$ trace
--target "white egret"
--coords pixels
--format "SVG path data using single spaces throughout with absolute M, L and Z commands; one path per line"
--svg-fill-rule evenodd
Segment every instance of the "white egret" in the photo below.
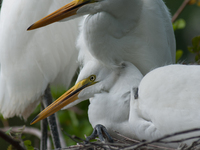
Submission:
M 84 53 L 90 52 L 91 55 L 103 63 L 113 68 L 120 65 L 121 61 L 127 61 L 133 63 L 144 75 L 152 69 L 167 64 L 175 63 L 175 41 L 169 12 L 163 1 L 159 0 L 87 0 L 74 0 L 53 13 L 38 21 L 27 29 L 30 30 L 41 27 L 60 20 L 64 19 L 64 21 L 84 15 L 89 14 L 84 20 L 81 25 L 81 34 L 82 36 L 78 42 L 78 46 L 80 50 L 79 59 L 83 64 L 88 58 Z
M 88 67 L 84 66 L 94 57 L 97 60 L 93 68 L 88 68 L 88 72 L 98 66 L 105 65 L 104 67 L 109 67 L 105 70 L 110 70 L 117 73 L 113 76 L 113 81 L 119 75 L 119 71 L 122 66 L 121 65 L 123 61 L 127 61 L 133 64 L 144 74 L 145 74 L 153 68 L 167 64 L 174 63 L 175 59 L 175 43 L 173 31 L 171 23 L 170 15 L 163 1 L 157 0 L 151 0 L 147 1 L 143 0 L 75 0 L 35 23 L 27 29 L 30 30 L 41 27 L 60 20 L 69 20 L 76 17 L 88 14 L 85 18 L 81 25 L 80 31 L 81 31 L 78 41 L 79 55 L 79 61 L 83 66 L 83 70 Z M 103 74 L 105 76 L 109 76 L 109 72 L 105 72 L 99 68 L 99 74 Z M 102 89 L 104 86 L 111 88 L 114 84 L 102 84 Z M 113 101 L 110 101 L 112 110 L 115 109 Z M 120 111 L 127 110 L 127 107 L 122 106 Z M 99 108 L 103 109 L 104 105 L 103 103 Z M 130 86 L 125 87 L 130 91 Z M 134 80 L 138 84 L 141 79 L 137 82 Z M 126 95 L 126 92 L 121 95 Z M 61 108 L 60 107 L 55 109 L 57 110 Z M 87 93 L 91 96 L 90 92 Z M 122 99 L 126 99 L 124 96 Z M 127 112 L 126 115 L 130 115 Z M 90 115 L 89 113 L 89 117 L 92 118 Z
M 83 68 L 80 73 L 75 86 L 73 87 L 62 96 L 43 111 L 31 122 L 34 123 L 54 113 L 66 105 L 67 105 L 66 109 L 86 99 L 90 98 L 89 113 L 89 120 L 93 127 L 98 124 L 103 124 L 111 135 L 116 136 L 113 131 L 118 131 L 119 133 L 138 140 L 153 140 L 168 134 L 189 129 L 200 127 L 200 109 L 199 111 L 200 104 L 199 100 L 200 94 L 198 90 L 200 86 L 199 80 L 200 66 L 172 65 L 158 68 L 152 71 L 142 78 L 143 77 L 140 71 L 132 64 L 128 62 L 123 62 L 119 68 L 115 70 L 112 70 L 95 61 L 89 61 Z M 200 132 L 185 134 L 168 139 L 169 140 L 175 140 L 198 135 Z M 177 147 L 177 144 L 169 144 L 170 147 Z M 138 97 L 135 92 L 134 88 L 138 88 Z M 186 142 L 187 144 L 191 144 L 191 140 Z
M 55 24 L 37 31 L 29 32 L 26 31 L 27 26 L 31 24 L 34 21 L 65 4 L 62 0 L 53 1 L 45 0 L 41 1 L 21 0 L 17 1 L 13 0 L 3 0 L 1 11 L 0 36 L 0 43 L 1 47 L 0 52 L 1 69 L 0 82 L 0 111 L 5 118 L 12 117 L 15 115 L 22 116 L 26 119 L 35 108 L 40 101 L 43 94 L 48 84 L 51 83 L 61 84 L 68 87 L 75 72 L 78 66 L 76 60 L 78 53 L 75 49 L 75 40 L 77 36 L 78 20 L 73 20 L 67 23 L 59 24 Z
M 30 115 L 42 99 L 46 88 L 47 88 L 48 84 L 59 84 L 68 87 L 75 72 L 78 66 L 76 62 L 78 55 L 75 46 L 75 42 L 78 32 L 78 20 L 73 20 L 67 23 L 59 24 L 55 24 L 37 31 L 28 32 L 26 31 L 27 27 L 33 22 L 64 5 L 68 1 L 58 0 L 44 0 L 40 1 L 24 0 L 4 0 L 2 4 L 0 18 L 0 62 L 1 66 L 0 83 L 0 112 L 6 119 L 15 116 L 22 116 L 25 120 Z

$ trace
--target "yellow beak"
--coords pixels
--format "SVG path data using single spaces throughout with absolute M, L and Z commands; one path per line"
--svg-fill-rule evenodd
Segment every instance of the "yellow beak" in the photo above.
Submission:
M 65 106 L 73 102 L 78 99 L 78 95 L 81 91 L 87 87 L 88 87 L 98 82 L 92 81 L 91 81 L 90 77 L 87 78 L 79 82 L 66 92 L 60 97 L 45 109 L 39 114 L 31 121 L 31 125 L 41 120 L 46 118 L 59 110 Z
M 45 26 L 50 24 L 61 20 L 68 17 L 75 15 L 78 9 L 84 5 L 90 3 L 94 2 L 94 0 L 73 0 L 73 1 L 66 5 L 62 7 L 56 11 L 43 18 L 32 25 L 26 30 L 31 30 Z

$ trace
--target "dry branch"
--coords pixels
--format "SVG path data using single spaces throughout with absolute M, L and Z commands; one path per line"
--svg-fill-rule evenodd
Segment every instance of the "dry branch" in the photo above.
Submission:
M 184 9 L 186 7 L 190 0 L 184 0 L 184 2 L 182 4 L 173 16 L 172 19 L 172 23 L 176 22 L 175 21 Z
M 18 150 L 25 150 L 25 148 L 24 148 L 19 144 L 21 143 L 13 139 L 9 136 L 4 133 L 4 132 L 0 130 L 0 137 L 4 140 L 9 143 Z

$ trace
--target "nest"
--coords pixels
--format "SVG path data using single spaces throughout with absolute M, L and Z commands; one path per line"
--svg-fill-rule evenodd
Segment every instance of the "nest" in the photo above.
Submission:
M 174 141 L 166 141 L 166 139 L 171 138 L 171 137 L 183 134 L 200 131 L 200 128 L 196 128 L 198 129 L 195 129 L 179 132 L 169 135 L 167 135 L 161 138 L 151 141 L 139 141 L 131 139 L 116 132 L 121 138 L 120 140 L 116 139 L 114 139 L 114 143 L 110 143 L 106 141 L 104 142 L 99 141 L 99 139 L 96 140 L 98 141 L 87 143 L 89 144 L 84 144 L 84 140 L 80 138 L 75 136 L 71 136 L 66 133 L 71 139 L 78 143 L 77 145 L 71 146 L 66 148 L 58 149 L 61 150 L 105 150 L 109 149 L 114 150 L 122 150 L 120 149 L 127 150 L 172 150 L 197 150 L 199 149 L 200 150 L 200 135 L 198 136 L 182 139 Z M 184 143 L 184 141 L 191 140 L 193 139 L 196 139 L 191 145 L 181 144 L 176 148 L 171 148 L 163 146 L 157 146 L 160 145 L 166 145 L 170 143 Z

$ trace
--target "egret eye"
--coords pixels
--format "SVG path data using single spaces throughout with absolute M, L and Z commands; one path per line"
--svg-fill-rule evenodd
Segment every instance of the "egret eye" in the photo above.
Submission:
M 96 77 L 95 75 L 91 75 L 90 77 L 90 81 L 95 81 Z

